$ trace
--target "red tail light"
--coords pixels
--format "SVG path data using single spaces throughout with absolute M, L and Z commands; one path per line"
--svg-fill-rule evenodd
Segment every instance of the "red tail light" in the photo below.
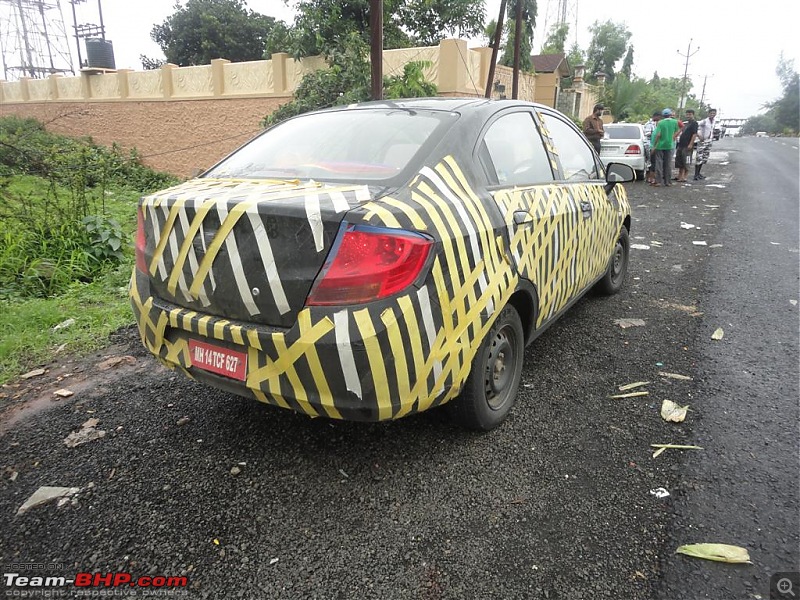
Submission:
M 329 259 L 316 281 L 307 300 L 306 305 L 330 305 L 357 304 L 384 298 L 400 292 L 416 280 L 426 263 L 433 241 L 417 233 L 388 229 L 348 225 L 332 250 Z
M 625 152 L 625 155 L 640 155 L 642 154 L 642 150 L 640 146 L 636 145 L 630 145 Z
M 142 208 L 138 206 L 137 213 L 137 228 L 135 248 L 136 263 L 136 269 L 146 274 L 148 273 L 148 269 L 145 257 L 145 250 L 146 242 L 144 228 L 144 220 Z

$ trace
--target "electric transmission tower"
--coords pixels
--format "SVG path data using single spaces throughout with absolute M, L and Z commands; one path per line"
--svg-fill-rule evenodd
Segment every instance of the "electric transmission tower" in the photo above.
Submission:
M 17 79 L 21 77 L 42 78 L 55 73 L 74 73 L 69 41 L 64 23 L 60 0 L 0 0 L 0 52 L 2 59 L 4 80 Z

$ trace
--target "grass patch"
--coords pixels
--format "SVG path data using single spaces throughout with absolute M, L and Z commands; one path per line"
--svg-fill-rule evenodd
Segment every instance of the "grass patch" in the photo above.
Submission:
M 0 342 L 0 385 L 31 369 L 48 363 L 55 358 L 71 353 L 86 353 L 107 345 L 109 335 L 118 329 L 134 322 L 133 313 L 128 298 L 128 286 L 133 266 L 129 264 L 123 264 L 90 283 L 73 282 L 64 294 L 53 298 L 34 298 L 0 303 L 0 331 L 4 332 Z M 72 318 L 76 322 L 71 326 L 54 331 L 55 326 Z

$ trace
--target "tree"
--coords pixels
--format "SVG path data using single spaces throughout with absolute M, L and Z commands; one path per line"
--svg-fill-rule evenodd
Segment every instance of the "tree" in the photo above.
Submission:
M 774 121 L 773 129 L 765 130 L 774 133 L 795 133 L 800 131 L 800 78 L 794 67 L 794 61 L 785 59 L 781 52 L 776 72 L 783 88 L 783 96 L 775 101 L 764 105 L 768 109 L 767 113 Z
M 416 45 L 435 45 L 449 35 L 478 35 L 482 30 L 485 13 L 483 0 L 385 0 L 383 4 L 383 47 L 387 49 L 409 47 Z M 290 52 L 296 57 L 326 54 L 351 34 L 358 34 L 367 45 L 370 35 L 369 0 L 299 0 L 296 5 L 297 13 L 295 17 L 293 43 Z
M 151 37 L 161 48 L 168 62 L 182 66 L 209 64 L 212 59 L 223 58 L 236 62 L 262 59 L 270 32 L 276 23 L 274 18 L 262 15 L 246 8 L 241 0 L 187 0 L 186 6 L 176 3 L 174 12 L 161 24 L 153 27 Z
M 628 42 L 632 35 L 624 24 L 616 24 L 611 21 L 600 23 L 596 21 L 589 29 L 592 35 L 586 58 L 587 62 L 587 78 L 593 80 L 596 72 L 606 74 L 608 84 L 613 82 L 615 72 L 614 68 L 616 64 L 625 54 Z
M 565 23 L 560 23 L 552 26 L 548 35 L 541 49 L 541 54 L 566 54 L 565 50 L 565 46 L 569 31 L 569 25 Z
M 530 58 L 532 50 L 532 38 L 536 20 L 537 12 L 536 0 L 516 0 L 522 4 L 522 15 L 520 49 L 520 69 L 524 71 L 532 71 L 532 63 Z M 501 40 L 500 48 L 504 51 L 498 63 L 512 68 L 514 64 L 514 44 L 516 28 L 516 20 L 517 2 L 512 0 L 506 4 L 507 16 L 505 20 L 505 31 L 504 35 L 505 41 Z M 493 44 L 497 25 L 497 21 L 491 20 L 485 29 L 486 34 Z
M 633 47 L 629 47 L 624 59 L 622 68 L 621 73 L 625 75 L 629 79 L 631 79 L 632 74 L 633 56 L 634 52 Z

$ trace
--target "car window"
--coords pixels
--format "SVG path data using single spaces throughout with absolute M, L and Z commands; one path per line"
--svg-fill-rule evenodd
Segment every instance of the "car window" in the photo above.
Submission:
M 638 127 L 631 125 L 626 125 L 624 126 L 606 126 L 604 129 L 609 139 L 638 139 L 642 137 L 642 134 Z
M 591 148 L 586 140 L 573 125 L 552 114 L 543 111 L 539 113 L 554 145 L 560 160 L 565 180 L 574 181 L 597 179 L 602 177 L 601 173 Z
M 534 123 L 531 113 L 525 112 L 515 112 L 499 117 L 486 132 L 483 141 L 492 163 L 488 168 L 494 172 L 489 174 L 491 179 L 502 185 L 513 184 L 533 184 L 553 181 L 554 177 L 542 139 Z
M 372 181 L 390 179 L 401 173 L 417 155 L 422 155 L 441 138 L 447 128 L 457 119 L 457 115 L 442 111 L 414 111 L 381 107 L 373 109 L 345 110 L 299 116 L 274 126 L 208 171 L 204 176 L 224 178 L 287 178 L 349 181 L 367 180 Z

